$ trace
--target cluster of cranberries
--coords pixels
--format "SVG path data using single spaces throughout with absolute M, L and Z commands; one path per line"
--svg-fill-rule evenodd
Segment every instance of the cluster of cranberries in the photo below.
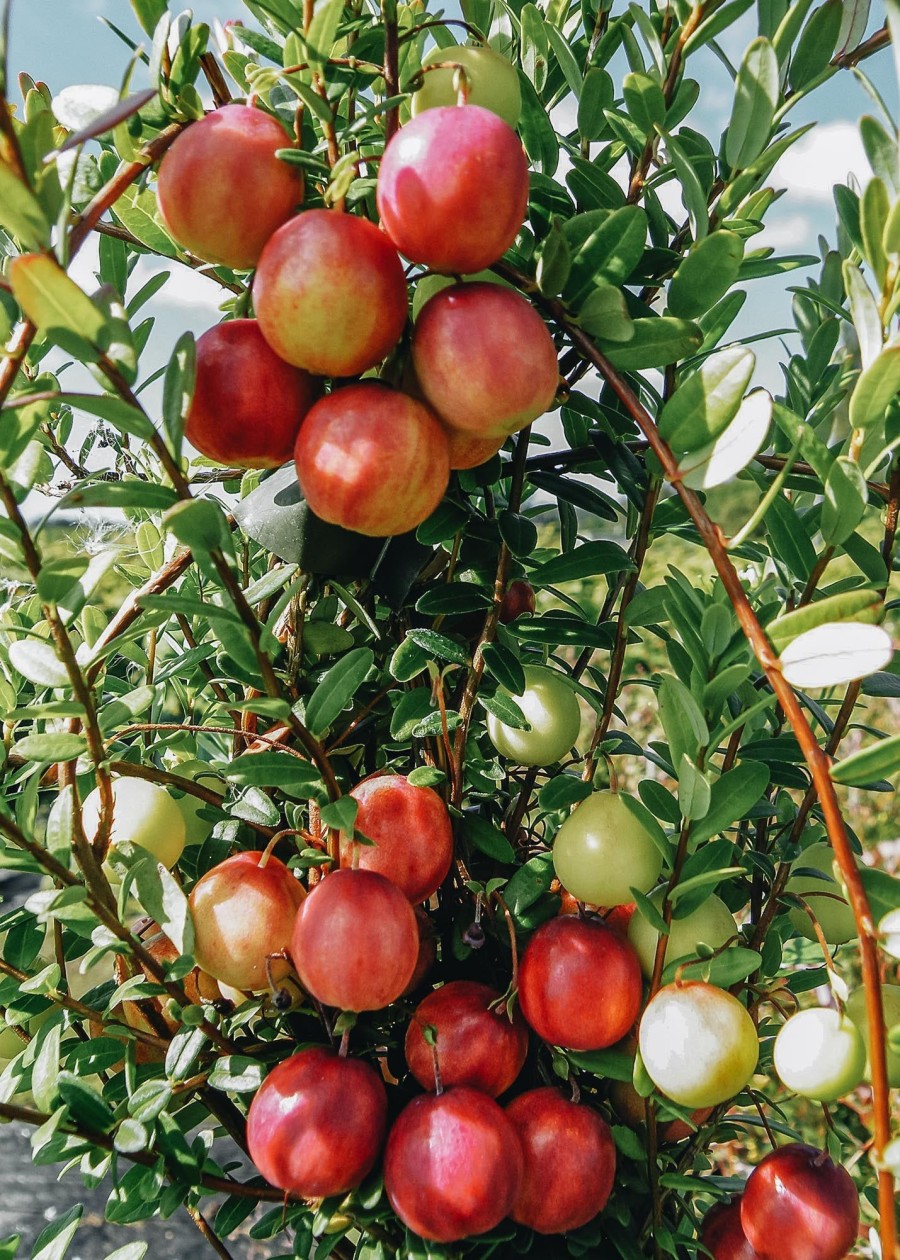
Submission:
M 518 974 L 518 1008 L 513 1014 L 504 994 L 473 980 L 452 980 L 429 992 L 412 1013 L 403 1044 L 410 1077 L 425 1090 L 389 1120 L 387 1063 L 375 1056 L 380 1068 L 347 1055 L 347 1035 L 338 1050 L 318 1046 L 302 1049 L 274 1067 L 250 1104 L 247 1133 L 250 1156 L 270 1183 L 304 1200 L 340 1196 L 356 1188 L 381 1159 L 387 1197 L 400 1220 L 422 1238 L 449 1243 L 489 1231 L 507 1217 L 542 1234 L 562 1234 L 588 1223 L 605 1207 L 614 1183 L 617 1153 L 608 1125 L 597 1110 L 547 1086 L 520 1093 L 504 1107 L 495 1100 L 515 1085 L 527 1058 L 530 1028 L 549 1044 L 586 1052 L 630 1041 L 643 1001 L 641 964 L 617 919 L 563 913 L 536 929 L 523 952 Z M 350 793 L 357 804 L 356 830 L 373 844 L 342 838 L 339 867 L 306 891 L 282 862 L 270 855 L 241 852 L 208 871 L 190 893 L 198 966 L 222 985 L 243 992 L 263 992 L 292 970 L 315 1003 L 344 1013 L 387 1009 L 423 984 L 434 961 L 434 947 L 422 908 L 445 880 L 453 859 L 453 834 L 447 808 L 436 793 L 392 773 L 364 780 Z M 740 1201 L 712 1209 L 700 1238 L 715 1260 L 781 1260 L 783 1240 L 790 1237 L 792 1260 L 841 1260 L 853 1242 L 860 1216 L 856 1192 L 848 1173 L 815 1149 L 792 1144 L 770 1154 L 755 1170 Z M 711 985 L 665 987 L 658 996 L 705 1000 L 719 993 Z M 611 1102 L 627 1122 L 639 1099 L 622 1085 Z M 660 1128 L 660 1141 L 680 1140 L 692 1130 L 679 1122 Z M 694 1113 L 698 1124 L 710 1113 L 708 1105 Z
M 249 1107 L 248 1139 L 251 1156 L 269 1182 L 302 1198 L 330 1197 L 356 1188 L 382 1154 L 386 1192 L 400 1220 L 426 1239 L 449 1242 L 487 1231 L 508 1216 L 542 1233 L 561 1233 L 584 1224 L 602 1210 L 613 1186 L 616 1150 L 603 1117 L 550 1087 L 522 1093 L 504 1110 L 495 1100 L 515 1083 L 528 1051 L 528 1024 L 553 1042 L 594 1047 L 615 1043 L 629 1030 L 637 1014 L 641 988 L 638 960 L 623 937 L 599 921 L 560 919 L 536 932 L 522 959 L 519 1013 L 510 1016 L 501 994 L 481 983 L 457 979 L 429 993 L 416 1009 L 405 1036 L 405 1053 L 411 1076 L 426 1090 L 401 1111 L 387 1133 L 387 1096 L 383 1079 L 370 1064 L 321 1047 L 305 1048 L 273 1069 Z M 198 965 L 221 983 L 243 992 L 265 989 L 289 960 L 307 993 L 325 1007 L 351 1012 L 384 1009 L 421 981 L 433 958 L 413 906 L 431 897 L 449 872 L 453 851 L 450 817 L 439 795 L 396 774 L 366 779 L 351 792 L 358 805 L 356 829 L 375 844 L 343 843 L 340 868 L 319 881 L 308 895 L 279 859 L 241 852 L 201 877 L 191 895 Z M 622 1002 L 619 970 L 627 975 L 629 998 Z
M 252 291 L 256 319 L 234 319 L 210 330 L 198 339 L 195 389 L 186 424 L 187 438 L 205 455 L 229 466 L 276 467 L 294 457 L 301 489 L 312 510 L 324 520 L 364 534 L 383 537 L 413 529 L 435 509 L 446 491 L 451 470 L 477 466 L 499 450 L 506 438 L 550 408 L 558 385 L 557 355 L 550 333 L 529 302 L 509 287 L 480 281 L 443 286 L 419 310 L 407 351 L 394 365 L 402 390 L 370 375 L 398 345 L 407 328 L 409 297 L 401 254 L 418 269 L 446 276 L 472 275 L 494 264 L 514 241 L 526 213 L 529 168 L 520 140 L 508 123 L 481 105 L 440 106 L 419 114 L 390 140 L 379 165 L 376 195 L 380 226 L 358 215 L 312 207 L 295 214 L 302 191 L 296 169 L 275 155 L 289 146 L 281 124 L 258 109 L 234 103 L 210 113 L 179 137 L 160 164 L 157 195 L 163 219 L 176 241 L 199 257 L 234 268 L 255 267 Z M 228 181 L 252 207 L 252 230 L 233 212 Z

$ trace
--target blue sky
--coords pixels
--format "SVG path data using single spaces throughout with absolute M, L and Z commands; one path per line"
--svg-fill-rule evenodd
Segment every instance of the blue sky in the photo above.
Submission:
M 796 123 L 817 122 L 815 130 L 795 147 L 776 170 L 774 182 L 788 193 L 773 209 L 763 243 L 787 253 L 815 251 L 818 234 L 835 237 L 831 184 L 853 175 L 863 183 L 869 175 L 855 124 L 861 114 L 875 111 L 872 100 L 851 73 L 843 73 L 795 111 Z M 69 84 L 90 82 L 116 85 L 127 61 L 127 50 L 101 20 L 104 16 L 137 39 L 142 37 L 128 0 L 12 0 L 10 68 L 44 79 L 56 91 Z M 217 320 L 218 289 L 178 267 L 155 305 L 159 324 L 148 355 L 148 370 L 164 359 L 180 330 L 190 327 L 198 333 Z M 727 123 L 731 102 L 731 83 L 723 66 L 705 51 L 689 64 L 703 83 L 703 96 L 688 122 L 715 137 Z M 802 282 L 802 271 L 782 280 L 755 281 L 749 288 L 749 299 L 742 315 L 741 334 L 790 322 L 786 284 Z M 893 110 L 898 102 L 892 59 L 887 51 L 864 65 Z M 237 0 L 195 0 L 192 9 L 196 19 L 223 21 L 243 14 Z M 755 33 L 753 8 L 724 38 L 725 51 L 735 63 Z M 759 383 L 779 387 L 778 346 L 770 342 L 759 344 Z M 91 286 L 92 253 L 87 249 L 76 274 L 87 287 Z M 883 21 L 883 4 L 874 0 L 870 30 Z M 616 0 L 614 11 L 624 8 L 624 0 Z M 142 276 L 150 267 L 142 263 Z

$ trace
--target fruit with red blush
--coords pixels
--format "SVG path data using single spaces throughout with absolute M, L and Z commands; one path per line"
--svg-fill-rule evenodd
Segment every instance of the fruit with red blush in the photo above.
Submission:
M 505 1110 L 520 1139 L 524 1157 L 524 1173 L 520 1190 L 511 1213 L 514 1220 L 542 1234 L 563 1234 L 586 1225 L 605 1207 L 613 1188 L 616 1165 L 616 1149 L 608 1124 L 594 1109 L 566 1099 L 558 1089 L 548 1087 L 530 1091 L 518 1096 Z
M 429 1241 L 449 1243 L 490 1231 L 509 1214 L 517 1198 L 523 1174 L 523 1153 L 516 1130 L 502 1108 L 485 1094 L 463 1085 L 438 1094 L 420 1095 L 405 1107 L 389 1132 L 384 1157 L 384 1183 L 389 1202 L 399 1218 L 412 1232 Z
M 380 873 L 365 870 L 339 869 L 329 874 L 313 888 L 297 915 L 289 951 L 303 986 L 324 1005 L 348 1011 L 380 1010 L 395 1001 L 411 982 L 419 955 L 419 933 L 412 905 L 396 885 Z
M 374 843 L 370 845 L 357 844 L 342 836 L 340 859 L 343 867 L 352 866 L 355 849 L 359 868 L 379 872 L 396 884 L 413 903 L 425 902 L 440 886 L 449 871 L 453 855 L 453 837 L 450 816 L 442 798 L 431 788 L 412 785 L 402 774 L 375 775 L 358 784 L 349 794 L 359 805 L 354 828 Z
M 642 995 L 642 981 L 638 959 L 629 942 L 599 919 L 558 916 L 540 926 L 532 936 L 521 959 L 519 971 L 519 1002 L 526 1021 L 546 1042 L 575 1050 L 601 1049 L 612 1045 L 628 1033 L 638 1016 Z
M 436 1090 L 435 1054 L 443 1086 L 467 1085 L 496 1098 L 512 1085 L 524 1065 L 528 1047 L 528 1031 L 522 1016 L 516 1010 L 511 1021 L 501 994 L 489 986 L 466 980 L 451 981 L 429 994 L 417 1007 L 406 1033 L 405 1052 L 410 1071 L 425 1089 Z M 436 1036 L 434 1048 L 426 1040 L 425 1029 L 432 1029 Z
M 305 890 L 290 870 L 275 856 L 253 851 L 238 853 L 218 864 L 200 878 L 190 894 L 189 901 L 195 932 L 195 956 L 200 967 L 229 987 L 245 992 L 261 991 L 284 976 L 290 966 L 284 959 L 273 957 L 289 947 L 298 909 L 306 896 Z
M 281 123 L 261 109 L 231 103 L 215 110 L 183 131 L 162 159 L 158 176 L 157 193 L 162 220 L 177 243 L 189 252 L 209 262 L 239 269 L 254 267 L 269 237 L 292 216 L 303 194 L 298 169 L 276 157 L 276 151 L 293 146 Z
M 309 1047 L 281 1062 L 266 1078 L 250 1105 L 247 1122 L 248 1150 L 252 1161 L 270 1184 L 302 1198 L 315 1199 L 341 1194 L 359 1185 L 377 1161 L 383 1143 L 387 1113 L 386 1089 L 379 1075 L 366 1062 L 338 1055 L 323 1047 Z
M 315 381 L 305 372 L 289 365 L 273 351 L 263 337 L 256 320 L 238 319 L 219 324 L 206 331 L 197 341 L 195 386 L 185 425 L 185 437 L 202 454 L 226 467 L 277 468 L 291 459 L 299 428 L 315 397 Z
M 834 1163 L 826 1152 L 805 1144 L 790 1143 L 773 1151 L 760 1162 L 748 1178 L 740 1206 L 742 1228 L 748 1241 L 763 1260 L 843 1260 L 857 1240 L 859 1221 L 859 1199 L 852 1177 L 842 1165 Z

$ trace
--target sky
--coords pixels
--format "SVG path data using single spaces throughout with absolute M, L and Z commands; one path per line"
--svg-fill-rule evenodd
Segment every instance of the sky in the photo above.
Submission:
M 870 176 L 857 129 L 858 117 L 875 111 L 874 102 L 854 76 L 845 71 L 794 111 L 796 123 L 817 122 L 813 131 L 793 147 L 777 167 L 770 182 L 787 193 L 772 209 L 764 236 L 754 238 L 751 246 L 768 245 L 783 253 L 815 253 L 819 234 L 835 239 L 832 184 L 853 177 L 863 185 Z M 146 45 L 128 0 L 12 0 L 10 68 L 45 80 L 53 91 L 78 82 L 116 85 L 128 59 L 127 49 L 102 21 L 104 17 Z M 148 372 L 165 360 L 179 333 L 188 328 L 198 334 L 218 320 L 219 290 L 213 283 L 177 266 L 153 307 L 159 321 L 146 358 Z M 689 71 L 702 80 L 703 94 L 688 123 L 716 139 L 727 123 L 732 97 L 731 79 L 719 60 L 704 50 L 689 62 Z M 796 271 L 786 278 L 754 281 L 736 333 L 742 335 L 790 323 L 788 284 L 802 284 L 804 272 Z M 897 105 L 897 90 L 891 53 L 887 50 L 863 64 L 893 111 Z M 784 353 L 775 342 L 758 343 L 757 383 L 776 390 L 782 384 L 777 362 Z M 755 33 L 755 5 L 723 38 L 724 50 L 735 65 Z M 195 18 L 213 22 L 247 14 L 236 0 L 195 0 L 192 8 Z M 95 242 L 76 263 L 75 277 L 90 290 L 96 261 Z M 883 0 L 873 0 L 870 30 L 881 24 L 884 14 Z M 155 264 L 141 260 L 140 277 L 149 275 Z M 611 69 L 620 78 L 628 67 L 614 63 Z M 615 0 L 614 13 L 625 8 L 624 0 Z

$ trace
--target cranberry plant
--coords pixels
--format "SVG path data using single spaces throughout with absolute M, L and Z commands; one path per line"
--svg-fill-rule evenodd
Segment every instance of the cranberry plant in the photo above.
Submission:
M 462 17 L 394 0 L 251 0 L 215 29 L 156 0 L 121 6 L 122 65 L 107 85 L 55 89 L 8 65 L 9 0 L 0 5 L 0 548 L 6 572 L 0 638 L 4 747 L 0 866 L 32 878 L 30 895 L 0 918 L 0 1117 L 33 1126 L 30 1158 L 109 1191 L 107 1218 L 123 1225 L 186 1211 L 219 1257 L 247 1230 L 273 1257 L 704 1256 L 896 1257 L 900 1138 L 892 1132 L 891 1088 L 900 1085 L 900 886 L 846 806 L 892 787 L 900 746 L 883 715 L 899 691 L 890 631 L 900 488 L 900 168 L 896 124 L 864 71 L 900 37 L 897 0 L 881 27 L 867 0 L 462 1 Z M 795 123 L 797 105 L 852 72 L 874 97 L 859 129 L 872 179 L 835 187 L 835 232 L 786 256 L 756 242 L 780 193 L 775 170 L 809 129 Z M 221 326 L 163 347 L 154 304 L 169 270 L 194 269 L 221 287 Z M 740 313 L 754 284 L 793 272 L 793 329 L 744 328 Z M 786 334 L 779 392 L 759 387 L 754 344 Z M 734 82 L 725 132 L 709 129 L 708 82 L 720 62 Z M 63 1257 L 80 1226 L 77 1206 L 36 1240 L 32 1256 Z M 743 1199 L 734 1152 L 779 1147 L 759 1164 Z M 80 250 L 97 257 L 95 287 L 68 274 Z M 459 1134 L 458 1162 L 424 1159 L 447 1132 Z M 79 546 L 73 524 L 100 519 L 116 526 Z M 650 552 L 675 544 L 685 561 L 661 574 Z M 793 1188 L 790 1211 L 772 1203 L 780 1177 Z M 117 1260 L 146 1254 L 125 1236 Z M 746 45 L 733 66 L 720 42 Z

